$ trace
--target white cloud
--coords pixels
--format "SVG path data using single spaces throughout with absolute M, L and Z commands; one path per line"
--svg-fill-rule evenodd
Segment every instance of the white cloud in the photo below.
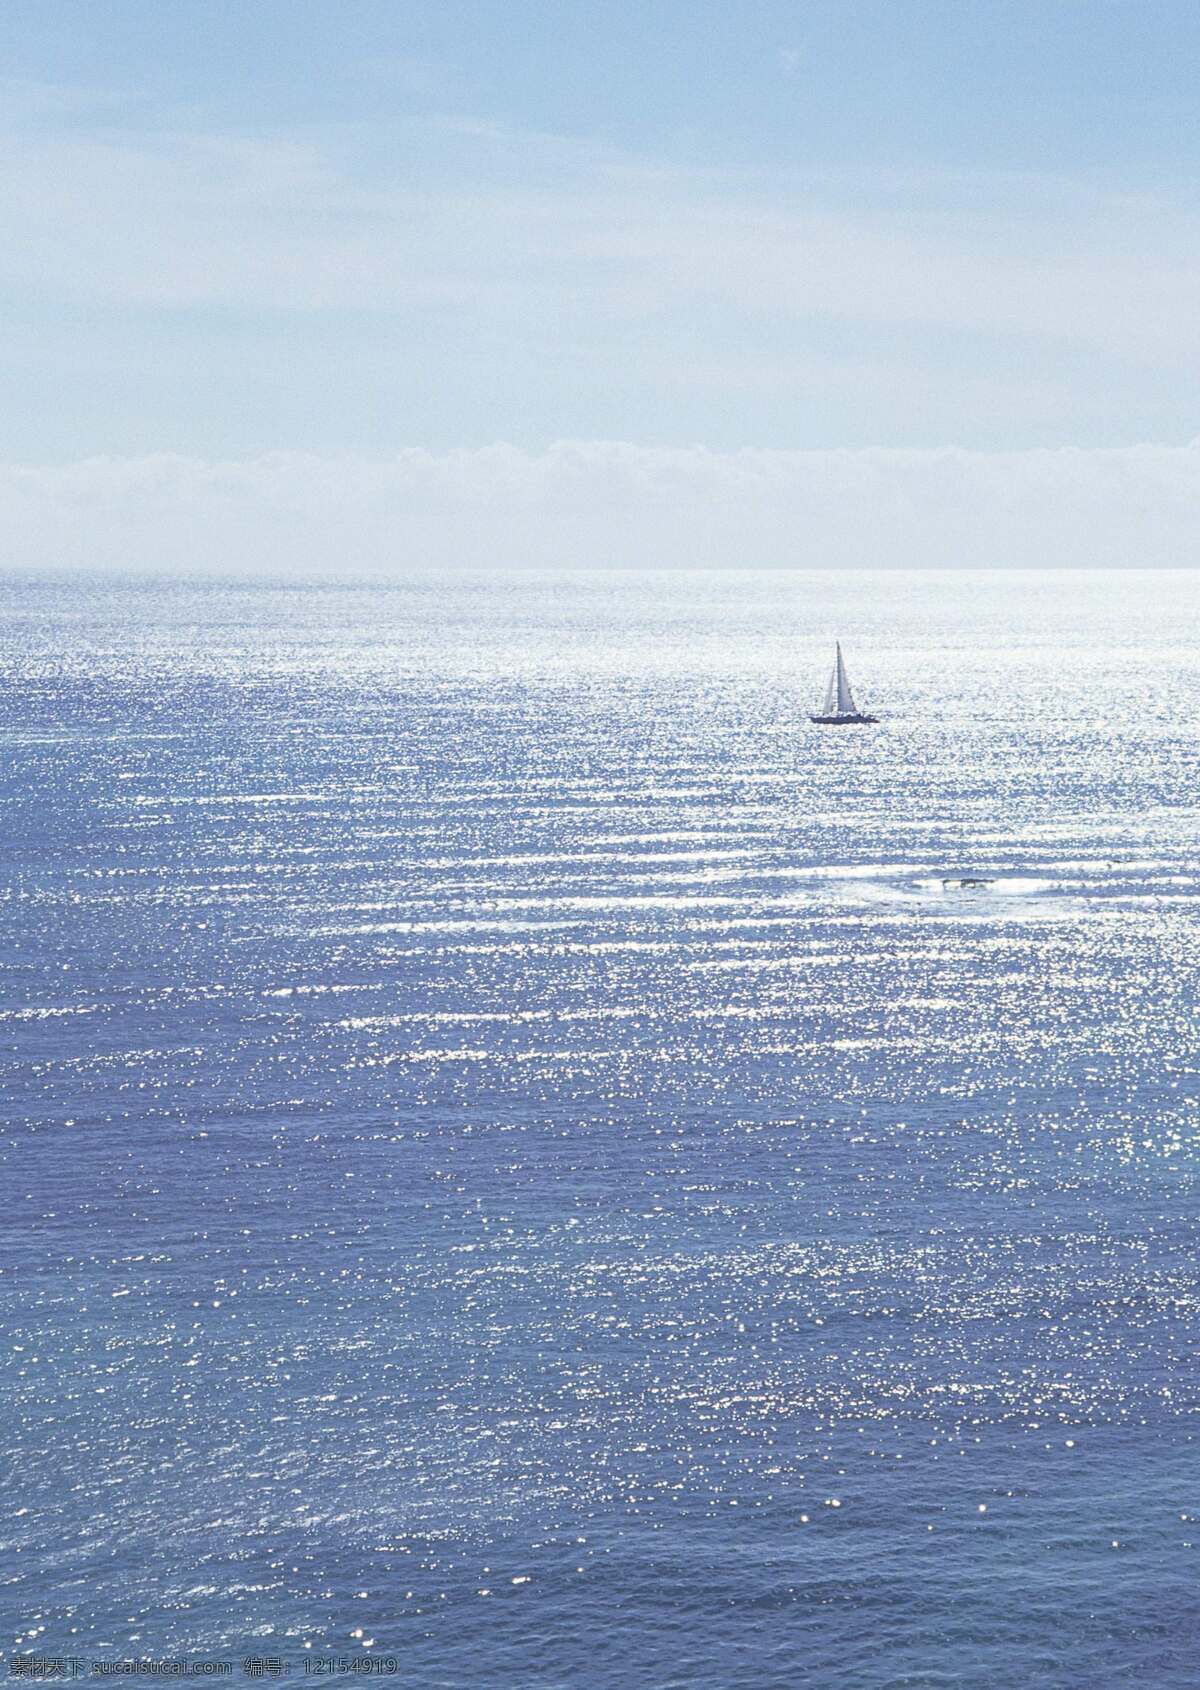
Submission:
M 1050 179 L 906 177 L 890 186 L 883 178 L 771 178 L 663 168 L 607 148 L 465 120 L 398 119 L 382 166 L 379 136 L 350 128 L 256 137 L 169 128 L 42 131 L 9 135 L 0 163 L 0 209 L 8 236 L 0 253 L 0 279 L 69 301 L 184 309 L 397 311 L 451 305 L 477 317 L 545 311 L 586 326 L 696 308 L 772 322 L 811 319 L 1058 339 L 1138 356 L 1200 359 L 1200 326 L 1193 306 L 1200 223 L 1191 209 Z
M 1095 182 L 981 171 L 779 172 L 682 168 L 603 144 L 458 116 L 397 114 L 361 121 L 233 131 L 201 113 L 165 112 L 99 91 L 0 86 L 0 284 L 12 325 L 0 355 L 0 453 L 61 456 L 171 444 L 223 455 L 275 444 L 328 449 L 512 438 L 526 445 L 569 435 L 853 445 L 1097 443 L 1193 433 L 1200 344 L 1193 280 L 1200 257 L 1200 221 L 1185 190 L 1137 195 Z
M 537 453 L 505 445 L 440 453 L 411 449 L 386 457 L 276 452 L 242 460 L 214 461 L 175 455 L 89 459 L 59 466 L 0 466 L 0 562 L 10 568 L 78 567 L 355 574 L 419 567 L 624 566 L 658 567 L 859 566 L 1200 566 L 1200 446 L 983 453 L 960 450 L 716 451 L 641 447 L 617 442 L 563 442 Z
M 22 86 L 0 108 L 1 286 L 48 309 L 172 313 L 187 323 L 194 347 L 223 345 L 230 312 L 251 313 L 293 337 L 300 366 L 312 318 L 367 314 L 448 369 L 461 370 L 464 338 L 480 332 L 496 343 L 547 344 L 553 357 L 608 371 L 612 387 L 655 394 L 640 372 L 657 349 L 680 372 L 705 363 L 738 367 L 743 391 L 788 358 L 861 364 L 860 343 L 900 340 L 912 410 L 937 394 L 932 434 L 980 442 L 979 381 L 1035 372 L 1045 398 L 1029 401 L 1032 418 L 1062 436 L 1064 387 L 1087 400 L 1100 366 L 1120 391 L 1140 380 L 1151 397 L 1200 373 L 1200 320 L 1193 307 L 1200 224 L 1185 194 L 1164 200 L 1051 178 L 928 172 L 898 177 L 728 173 L 667 167 L 610 147 L 462 119 L 397 116 L 391 123 L 313 127 L 253 135 L 138 116 L 138 122 L 69 122 L 70 91 L 36 90 L 41 120 L 17 120 L 32 97 Z M 537 371 L 531 367 L 522 410 L 538 415 Z M 907 437 L 888 398 L 889 438 Z M 535 423 L 527 439 L 556 431 Z M 1091 438 L 1112 438 L 1107 419 Z

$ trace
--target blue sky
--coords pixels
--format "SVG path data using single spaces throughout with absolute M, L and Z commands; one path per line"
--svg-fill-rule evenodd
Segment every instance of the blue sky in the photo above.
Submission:
M 498 443 L 536 458 L 561 442 L 613 442 L 650 454 L 689 448 L 726 456 L 745 451 L 1006 454 L 1042 487 L 1046 463 L 1019 454 L 1185 446 L 1200 433 L 1196 67 L 1200 59 L 1200 9 L 1172 0 L 726 0 L 425 0 L 6 0 L 0 78 L 0 303 L 0 463 L 55 467 L 98 457 L 232 462 L 273 454 L 485 453 Z
M 651 0 L 437 0 L 105 0 L 5 0 L 5 38 L 10 76 L 127 96 L 153 125 L 156 112 L 258 132 L 319 123 L 388 123 L 405 112 L 455 113 L 584 140 L 602 140 L 685 164 L 802 167 L 815 163 L 879 166 L 977 166 L 1021 170 L 1114 168 L 1119 173 L 1185 168 L 1195 146 L 1194 71 L 1200 24 L 1195 8 L 1175 0 Z
M 383 449 L 596 437 L 720 446 L 1098 445 L 1193 436 L 1200 341 L 1191 322 L 1200 227 L 1195 199 L 1200 8 L 1152 0 L 842 0 L 835 4 L 503 1 L 245 0 L 6 0 L 4 94 L 8 255 L 0 270 L 8 327 L 0 448 L 39 457 L 105 450 Z

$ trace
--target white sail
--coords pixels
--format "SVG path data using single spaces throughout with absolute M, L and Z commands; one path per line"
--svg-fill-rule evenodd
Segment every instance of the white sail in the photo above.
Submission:
M 838 708 L 838 668 L 836 664 L 831 672 L 820 709 L 822 714 L 827 716 L 835 714 Z
M 853 715 L 858 713 L 852 694 L 839 642 L 836 649 L 835 679 L 836 683 L 836 712 L 841 715 Z
M 828 717 L 854 715 L 858 713 L 853 697 L 839 641 L 836 650 L 836 661 L 830 675 L 821 708 L 821 714 Z
M 874 724 L 878 719 L 870 714 L 862 714 L 855 702 L 839 641 L 836 646 L 836 658 L 818 715 L 810 718 L 817 722 L 843 724 Z

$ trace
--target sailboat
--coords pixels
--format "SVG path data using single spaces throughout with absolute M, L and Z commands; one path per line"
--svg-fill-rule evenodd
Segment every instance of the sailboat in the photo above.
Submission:
M 821 725 L 867 725 L 876 723 L 879 718 L 859 711 L 853 697 L 839 641 L 836 646 L 836 659 L 819 713 L 811 715 L 810 722 Z

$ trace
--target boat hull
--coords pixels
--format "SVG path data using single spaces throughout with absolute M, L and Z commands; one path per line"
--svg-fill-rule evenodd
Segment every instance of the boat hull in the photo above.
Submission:
M 876 725 L 879 719 L 868 714 L 857 713 L 850 715 L 810 715 L 810 722 L 817 725 L 834 725 L 839 726 L 862 725 Z

